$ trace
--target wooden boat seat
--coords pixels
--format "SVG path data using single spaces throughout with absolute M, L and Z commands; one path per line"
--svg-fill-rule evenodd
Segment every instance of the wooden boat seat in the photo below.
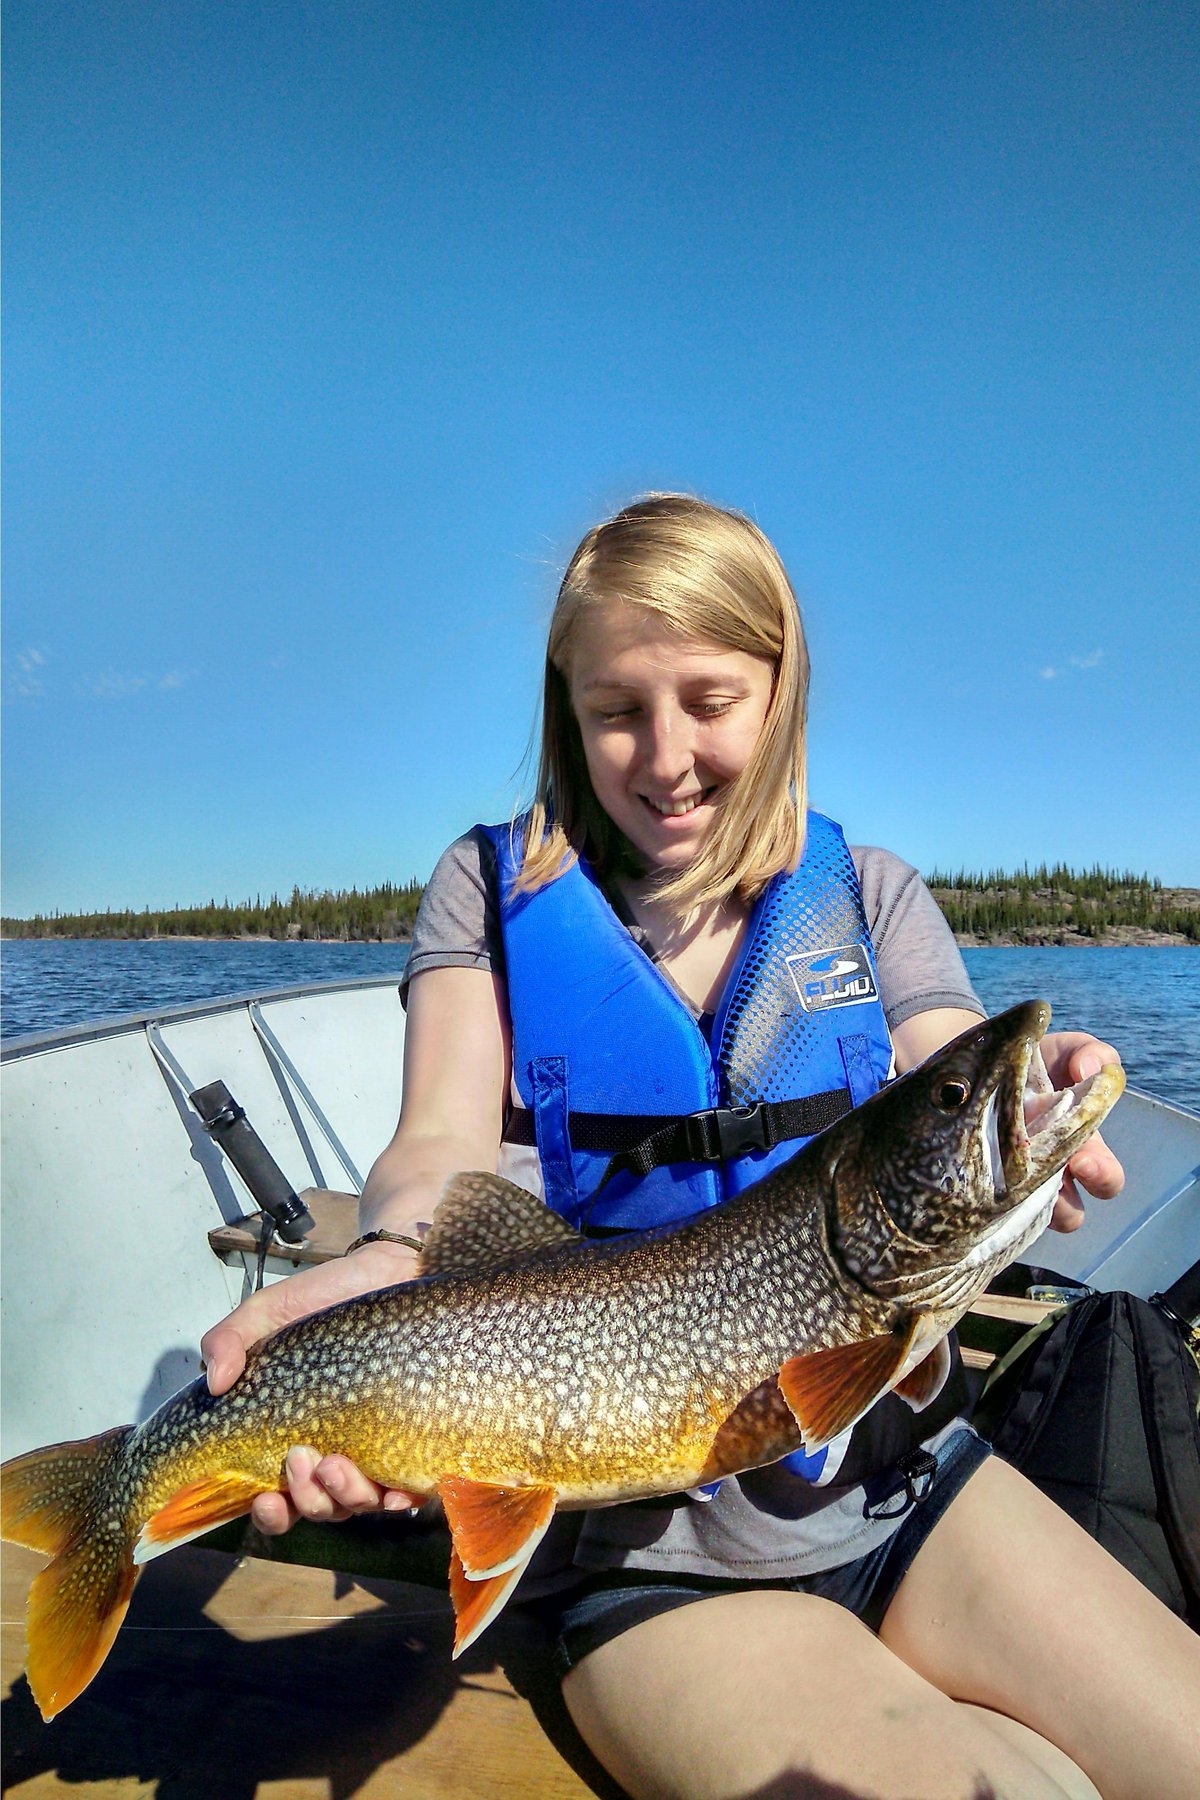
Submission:
M 300 1244 L 288 1244 L 276 1237 L 269 1243 L 269 1260 L 289 1262 L 295 1267 L 327 1261 L 341 1256 L 358 1234 L 357 1215 L 358 1195 L 327 1189 L 307 1188 L 298 1193 L 314 1220 L 314 1229 Z M 257 1256 L 264 1231 L 271 1222 L 260 1210 L 209 1231 L 208 1238 L 213 1251 L 225 1262 L 242 1255 Z

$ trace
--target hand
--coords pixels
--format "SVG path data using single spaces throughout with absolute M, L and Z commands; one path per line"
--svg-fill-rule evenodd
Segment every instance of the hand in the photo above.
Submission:
M 384 1242 L 367 1245 L 345 1257 L 311 1267 L 257 1291 L 202 1337 L 200 1348 L 206 1364 L 209 1389 L 216 1396 L 228 1390 L 242 1373 L 249 1348 L 289 1323 L 354 1296 L 413 1279 L 417 1272 L 416 1255 L 405 1247 Z M 253 1522 L 266 1536 L 284 1533 L 300 1516 L 317 1521 L 344 1519 L 354 1513 L 377 1510 L 404 1511 L 418 1504 L 417 1497 L 370 1481 L 345 1455 L 322 1456 L 307 1445 L 290 1449 L 285 1465 L 289 1491 L 258 1495 L 250 1509 Z
M 1079 1189 L 1096 1198 L 1114 1198 L 1124 1186 L 1124 1169 L 1098 1132 L 1092 1134 L 1068 1161 L 1050 1222 L 1051 1228 L 1067 1234 L 1081 1226 L 1086 1208 Z M 1085 1033 L 1049 1033 L 1041 1042 L 1042 1055 L 1052 1086 L 1058 1091 L 1090 1077 L 1106 1064 L 1121 1061 L 1117 1049 Z

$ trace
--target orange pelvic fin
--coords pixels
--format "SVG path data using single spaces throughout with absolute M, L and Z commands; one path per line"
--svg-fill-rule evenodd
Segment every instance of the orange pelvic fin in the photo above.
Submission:
M 247 1513 L 254 1498 L 261 1493 L 274 1490 L 255 1479 L 241 1474 L 226 1473 L 213 1475 L 180 1488 L 144 1525 L 133 1551 L 133 1562 L 140 1564 Z
M 548 1527 L 556 1506 L 557 1490 L 545 1486 L 520 1488 L 482 1483 L 463 1476 L 446 1476 L 437 1484 L 452 1536 L 454 1548 L 461 1562 L 466 1579 L 477 1583 L 525 1566 Z
M 453 1174 L 443 1186 L 429 1233 L 425 1239 L 420 1263 L 421 1275 L 474 1272 L 479 1273 L 533 1256 L 539 1252 L 566 1243 L 582 1241 L 579 1233 L 539 1198 L 496 1174 L 484 1172 L 465 1172 Z
M 951 1358 L 948 1339 L 943 1338 L 924 1359 L 895 1385 L 894 1391 L 904 1399 L 915 1412 L 923 1411 L 940 1393 L 949 1375 Z
M 45 1720 L 53 1718 L 83 1690 L 101 1666 L 124 1616 L 136 1578 L 131 1556 L 132 1529 L 113 1528 L 114 1478 L 131 1427 L 123 1427 L 86 1440 L 50 1446 L 11 1460 L 0 1472 L 0 1532 L 8 1540 L 51 1555 L 53 1560 L 33 1579 L 27 1606 L 27 1674 L 32 1694 Z
M 477 1580 L 467 1578 L 457 1551 L 451 1549 L 449 1590 L 455 1612 L 455 1636 L 452 1659 L 459 1657 L 482 1633 L 500 1613 L 525 1570 L 525 1562 L 502 1574 Z
M 779 1372 L 779 1386 L 801 1430 L 806 1450 L 815 1451 L 852 1426 L 890 1386 L 904 1363 L 916 1326 L 915 1322 L 903 1336 L 883 1335 L 848 1345 L 795 1357 L 784 1363 Z

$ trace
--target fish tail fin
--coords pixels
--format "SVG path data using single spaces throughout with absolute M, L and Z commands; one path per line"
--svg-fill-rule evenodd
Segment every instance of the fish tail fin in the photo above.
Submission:
M 97 1529 L 122 1451 L 133 1427 L 122 1427 L 87 1440 L 50 1446 L 11 1460 L 0 1472 L 0 1534 L 7 1540 L 50 1555 L 52 1560 L 32 1582 L 27 1607 L 27 1674 L 30 1687 L 44 1719 L 51 1720 L 85 1688 L 103 1663 L 125 1614 L 136 1578 L 132 1555 L 135 1532 L 132 1522 Z

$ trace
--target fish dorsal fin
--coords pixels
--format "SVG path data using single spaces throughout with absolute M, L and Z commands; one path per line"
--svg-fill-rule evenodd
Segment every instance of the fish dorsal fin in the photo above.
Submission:
M 514 1487 L 478 1482 L 469 1477 L 445 1476 L 437 1485 L 455 1546 L 467 1579 L 475 1581 L 502 1574 L 527 1561 L 549 1525 L 557 1500 L 557 1490 L 547 1486 Z
M 948 1379 L 951 1361 L 948 1338 L 943 1337 L 928 1355 L 896 1384 L 894 1390 L 916 1412 L 921 1412 L 937 1398 Z
M 424 1241 L 420 1265 L 422 1275 L 481 1273 L 503 1266 L 554 1246 L 582 1241 L 579 1234 L 538 1197 L 497 1175 L 484 1172 L 463 1172 L 450 1176 L 442 1189 L 431 1228 Z
M 893 1383 L 906 1358 L 916 1326 L 916 1321 L 900 1336 L 885 1334 L 852 1344 L 802 1355 L 786 1361 L 779 1371 L 779 1386 L 800 1428 L 806 1451 L 814 1452 L 851 1427 Z

